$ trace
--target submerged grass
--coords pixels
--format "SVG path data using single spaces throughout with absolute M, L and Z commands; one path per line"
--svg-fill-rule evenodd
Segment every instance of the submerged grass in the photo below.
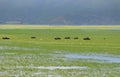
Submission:
M 83 29 L 74 27 L 68 27 L 66 30 L 66 27 L 62 27 L 59 29 L 55 29 L 60 27 L 43 27 L 42 30 L 40 26 L 38 29 L 38 26 L 34 28 L 35 27 L 27 26 L 25 29 L 25 26 L 18 26 L 14 27 L 16 26 L 9 26 L 7 29 L 7 26 L 0 26 L 0 76 L 3 77 L 54 77 L 119 77 L 120 69 L 120 63 L 112 62 L 111 63 L 102 61 L 102 63 L 98 62 L 100 60 L 96 61 L 92 58 L 88 56 L 96 56 L 103 54 L 107 54 L 112 59 L 117 57 L 118 59 L 116 60 L 119 60 L 120 56 L 120 38 L 119 33 L 120 35 L 120 30 L 115 30 L 116 27 L 111 26 L 110 28 L 115 28 L 113 29 L 107 29 L 108 25 L 107 27 L 104 26 L 105 29 L 101 29 L 97 27 L 99 29 Z M 83 67 L 85 66 L 89 68 L 85 69 L 54 69 L 56 70 L 43 69 L 33 68 L 36 67 L 51 67 L 61 67 L 59 68 L 65 67 L 69 67 L 74 66 L 79 67 Z M 67 59 L 65 55 L 70 55 L 68 54 L 76 54 L 78 58 L 70 59 L 73 57 Z M 79 53 L 80 55 L 82 54 L 86 55 L 87 54 L 88 59 L 80 58 Z M 92 39 L 90 40 L 83 40 L 84 37 L 89 37 Z M 2 37 L 8 37 L 11 39 L 7 40 L 3 40 Z M 60 40 L 54 40 L 55 37 L 59 37 L 62 39 Z M 64 37 L 68 37 L 67 36 L 72 38 L 68 40 L 64 39 Z M 31 39 L 31 35 L 36 37 L 36 39 Z M 73 39 L 74 37 L 78 37 L 80 39 Z M 97 28 L 95 27 L 90 27 L 93 28 Z M 14 29 L 12 28 L 15 27 Z

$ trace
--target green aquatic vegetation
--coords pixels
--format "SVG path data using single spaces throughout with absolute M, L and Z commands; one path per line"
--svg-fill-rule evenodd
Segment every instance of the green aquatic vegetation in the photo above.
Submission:
M 119 33 L 120 35 L 120 30 L 110 29 L 66 29 L 60 28 L 62 29 L 48 29 L 50 28 L 44 29 L 35 29 L 29 28 L 31 29 L 24 28 L 26 29 L 0 29 L 0 76 L 3 77 L 17 77 L 15 76 L 24 77 L 119 77 L 120 67 L 120 39 Z M 85 69 L 69 69 L 69 67 L 74 67 L 72 66 L 79 67 L 88 67 Z M 58 69 L 41 69 L 38 67 L 57 67 Z M 83 40 L 84 37 L 88 37 L 92 40 Z M 6 36 L 10 38 L 9 40 L 1 38 L 5 36 Z M 56 37 L 60 37 L 61 39 L 62 40 L 57 40 L 53 39 Z M 35 39 L 31 39 L 31 35 L 36 37 Z M 64 67 L 68 67 L 68 69 L 59 69 Z M 63 39 L 66 37 L 70 37 L 70 39 Z M 74 39 L 74 37 L 78 37 L 80 39 Z M 113 61 L 114 59 L 118 62 Z

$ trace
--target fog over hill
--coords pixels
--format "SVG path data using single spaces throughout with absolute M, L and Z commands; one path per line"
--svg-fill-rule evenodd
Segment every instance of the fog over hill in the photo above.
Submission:
M 29 24 L 41 24 L 58 25 L 120 25 L 120 0 L 0 0 L 0 24 L 9 23 Z

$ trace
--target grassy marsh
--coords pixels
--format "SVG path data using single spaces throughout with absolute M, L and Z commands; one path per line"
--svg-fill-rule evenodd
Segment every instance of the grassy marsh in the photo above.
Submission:
M 79 27 L 79 28 L 74 26 L 66 27 L 58 27 L 50 26 L 52 27 L 36 26 L 15 26 L 0 26 L 0 76 L 3 77 L 119 77 L 120 69 L 120 62 L 119 64 L 120 58 L 120 29 L 118 25 L 117 27 L 111 26 L 105 26 L 100 28 L 95 26 L 90 28 L 86 26 L 84 27 Z M 41 69 L 38 67 L 75 67 L 87 67 L 87 69 L 51 69 L 53 70 L 47 69 Z M 87 56 L 99 56 L 107 58 L 118 59 L 118 62 L 107 62 L 108 59 L 95 59 Z M 69 54 L 77 54 L 78 58 L 72 58 L 74 57 L 68 58 L 65 56 Z M 6 36 L 11 38 L 8 40 L 5 40 L 1 38 Z M 92 39 L 90 40 L 83 40 L 84 37 L 89 37 Z M 72 38 L 68 40 L 63 38 L 67 36 L 71 37 Z M 61 37 L 61 40 L 54 40 L 55 37 Z M 36 36 L 36 38 L 31 40 L 31 36 Z M 81 54 L 83 57 L 86 56 L 89 58 L 81 58 Z M 75 37 L 79 37 L 79 39 L 72 39 Z

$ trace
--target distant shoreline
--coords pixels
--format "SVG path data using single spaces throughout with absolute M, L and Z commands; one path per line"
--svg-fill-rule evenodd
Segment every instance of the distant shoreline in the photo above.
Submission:
M 108 26 L 104 25 L 14 25 L 16 24 L 11 25 L 7 24 L 8 25 L 4 24 L 2 25 L 1 23 L 0 28 L 1 29 L 110 29 L 117 30 L 115 29 L 120 30 L 120 25 L 106 25 Z

